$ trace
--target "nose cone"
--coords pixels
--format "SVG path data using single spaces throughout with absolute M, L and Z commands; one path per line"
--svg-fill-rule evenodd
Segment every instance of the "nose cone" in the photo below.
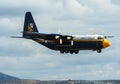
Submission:
M 103 44 L 103 48 L 109 47 L 111 45 L 110 41 L 109 41 L 106 39 L 104 39 Z

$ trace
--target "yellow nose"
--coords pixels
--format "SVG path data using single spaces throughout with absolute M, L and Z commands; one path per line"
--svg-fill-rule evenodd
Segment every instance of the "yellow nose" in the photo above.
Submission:
M 109 47 L 111 45 L 110 41 L 109 41 L 106 39 L 104 39 L 103 42 L 103 48 Z

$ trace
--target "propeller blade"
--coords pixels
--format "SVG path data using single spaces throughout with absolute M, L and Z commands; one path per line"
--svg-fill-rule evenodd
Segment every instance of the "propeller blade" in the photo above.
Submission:
M 59 39 L 61 37 L 59 36 L 55 36 L 55 39 Z
M 73 39 L 71 42 L 71 46 L 75 45 L 74 44 Z
M 61 28 L 58 28 L 58 33 L 61 34 Z
M 62 44 L 62 39 L 60 39 L 60 44 Z
M 67 40 L 70 40 L 71 38 L 72 37 L 67 37 Z

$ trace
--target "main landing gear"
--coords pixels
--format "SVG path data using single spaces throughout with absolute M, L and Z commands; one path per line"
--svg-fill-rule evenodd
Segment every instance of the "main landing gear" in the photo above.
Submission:
M 64 53 L 68 54 L 66 53 L 75 54 L 73 53 L 78 54 L 79 52 L 79 50 L 69 51 L 70 50 L 63 51 L 65 50 L 62 50 L 59 52 L 63 54 Z
M 97 52 L 100 53 L 103 51 L 100 49 L 98 49 Z
M 78 54 L 79 52 L 79 50 L 60 50 L 60 53 L 64 54 L 63 53 L 69 54 L 68 53 L 72 54 L 76 53 L 74 54 Z M 99 49 L 98 48 L 97 53 L 101 53 L 102 51 L 103 50 Z

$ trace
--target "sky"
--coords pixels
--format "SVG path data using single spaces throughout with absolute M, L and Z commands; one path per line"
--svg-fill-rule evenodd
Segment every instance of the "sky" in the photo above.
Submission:
M 4 73 L 24 79 L 28 79 L 49 80 L 70 80 L 68 79 L 75 80 L 99 80 L 116 79 L 120 79 L 120 49 L 119 45 L 120 41 L 119 37 L 120 35 L 120 0 L 0 0 L 0 72 Z M 16 38 L 10 38 L 10 36 L 22 36 L 23 27 L 24 23 L 24 18 L 25 14 L 28 10 L 29 11 L 31 12 L 34 18 L 39 31 L 39 32 L 44 33 L 59 33 L 58 30 L 59 28 L 61 33 L 66 34 L 93 34 L 112 35 L 116 37 L 108 39 L 110 40 L 112 44 L 109 48 L 102 50 L 102 53 L 99 54 L 99 53 L 91 51 L 80 51 L 78 55 L 74 54 L 73 55 L 69 54 L 61 54 L 58 52 L 49 49 L 31 40 L 24 39 L 20 38 L 14 39 Z

